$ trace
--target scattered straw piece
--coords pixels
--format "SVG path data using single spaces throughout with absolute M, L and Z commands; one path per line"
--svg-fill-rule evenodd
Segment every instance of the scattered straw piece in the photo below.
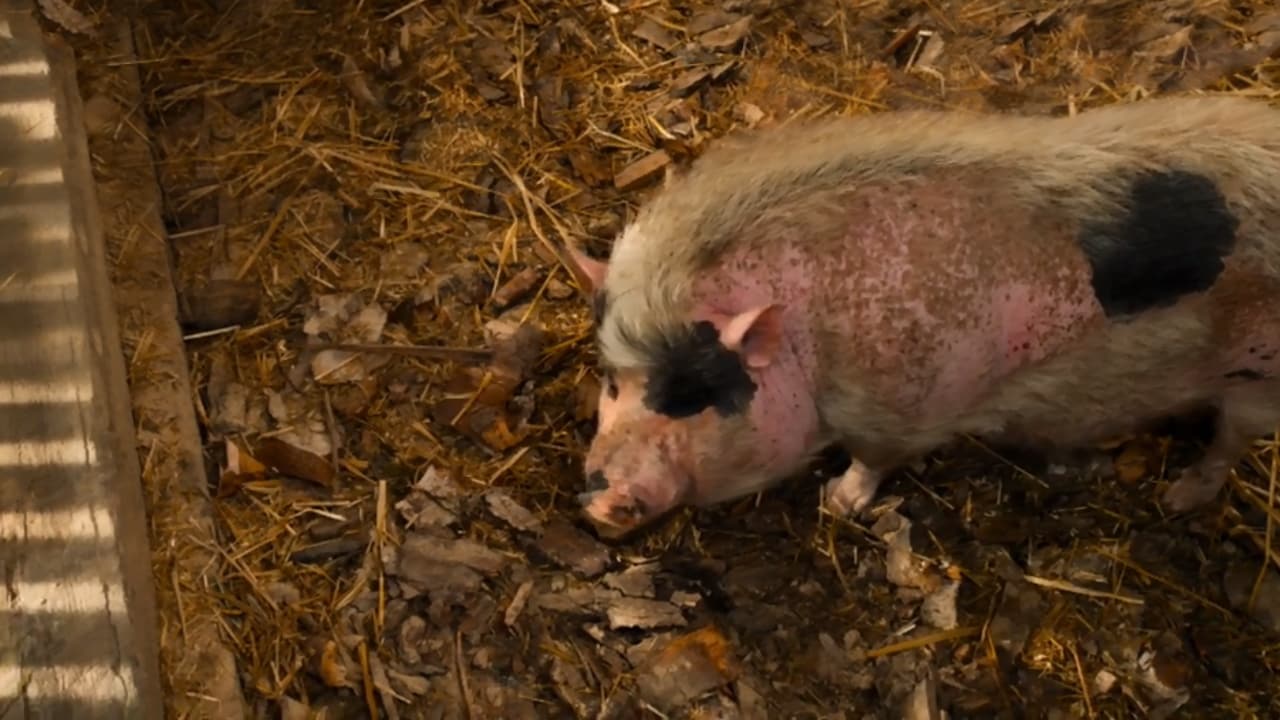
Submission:
M 1096 717 L 1090 692 L 1087 679 L 1085 675 L 1082 663 L 1074 643 L 1070 643 L 1067 647 L 1072 656 L 1074 663 L 1081 692 L 1085 705 L 1087 715 L 1090 719 Z
M 372 720 L 378 720 L 379 714 L 374 685 L 370 667 L 367 644 L 362 640 L 358 646 L 358 651 L 362 673 L 364 696 L 369 711 L 369 715 Z
M 1275 552 L 1274 543 L 1275 515 L 1278 478 L 1280 474 L 1280 429 L 1273 434 L 1273 440 L 1270 446 L 1271 457 L 1267 506 L 1268 510 L 1263 551 L 1266 557 L 1276 561 L 1280 564 L 1280 553 Z M 1252 587 L 1248 603 L 1248 610 L 1250 614 L 1254 613 L 1263 582 L 1269 569 L 1266 561 L 1260 563 L 1258 574 Z
M 1128 559 L 1106 550 L 1099 550 L 1100 554 L 1137 573 L 1144 578 L 1166 587 L 1209 608 L 1216 610 L 1227 617 L 1232 617 L 1233 613 L 1228 609 L 1189 589 L 1181 586 L 1162 577 L 1150 572 Z
M 1032 584 L 1042 587 L 1096 598 L 1109 599 L 1135 605 L 1143 605 L 1145 601 L 1141 598 L 1088 588 L 1071 583 L 1067 581 L 1024 574 L 1023 579 Z
M 979 633 L 980 628 L 976 626 L 967 626 L 925 635 L 873 649 L 866 654 L 867 659 L 878 658 L 916 649 L 943 642 L 975 636 Z

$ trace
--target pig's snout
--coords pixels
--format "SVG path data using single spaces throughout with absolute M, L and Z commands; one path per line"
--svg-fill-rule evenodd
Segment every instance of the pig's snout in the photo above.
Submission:
M 688 479 L 668 468 L 666 472 L 651 475 L 646 473 L 615 477 L 600 470 L 592 470 L 587 473 L 587 490 L 577 496 L 585 515 L 603 538 L 619 538 L 651 523 L 683 502 L 688 492 Z
M 630 488 L 621 483 L 618 488 L 610 489 L 610 484 L 603 471 L 598 469 L 588 472 L 586 479 L 586 490 L 578 495 L 579 502 L 592 514 L 599 513 L 601 517 L 607 517 L 609 521 L 621 525 L 631 525 L 648 514 L 648 507 L 644 500 L 634 494 Z
M 654 513 L 647 502 L 633 493 L 628 486 L 616 486 L 602 490 L 585 492 L 578 496 L 586 516 L 602 537 L 613 539 L 621 537 L 647 524 L 663 512 Z

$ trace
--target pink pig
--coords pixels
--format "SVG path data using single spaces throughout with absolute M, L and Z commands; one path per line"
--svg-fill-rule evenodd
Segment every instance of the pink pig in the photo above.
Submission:
M 899 113 L 844 118 L 722 140 L 648 202 L 616 242 L 607 265 L 573 249 L 572 262 L 593 296 L 602 381 L 598 430 L 585 460 L 584 510 L 604 535 L 615 536 L 643 527 L 679 505 L 709 505 L 765 490 L 802 470 L 827 446 L 839 443 L 854 459 L 848 471 L 826 484 L 823 503 L 835 513 L 858 513 L 870 503 L 885 474 L 965 434 L 1053 449 L 1074 449 L 1184 411 L 1211 406 L 1219 412 L 1216 436 L 1201 462 L 1185 470 L 1163 495 L 1167 508 L 1183 512 L 1213 499 L 1252 440 L 1280 423 L 1280 113 L 1260 102 L 1222 98 L 1157 99 L 1093 110 L 1068 118 Z

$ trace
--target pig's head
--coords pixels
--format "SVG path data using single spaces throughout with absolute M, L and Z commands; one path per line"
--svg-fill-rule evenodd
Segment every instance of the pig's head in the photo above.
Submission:
M 602 352 L 598 428 L 583 464 L 588 490 L 579 496 L 586 515 L 604 537 L 618 537 L 647 525 L 680 505 L 706 505 L 754 493 L 772 482 L 779 473 L 799 459 L 790 441 L 808 429 L 787 427 L 788 413 L 765 412 L 762 391 L 775 384 L 767 375 L 773 370 L 782 340 L 781 309 L 774 304 L 729 314 L 706 311 L 679 324 L 680 330 L 644 352 L 621 358 Z M 598 327 L 605 315 L 603 288 L 608 264 L 570 250 L 578 280 L 592 296 Z

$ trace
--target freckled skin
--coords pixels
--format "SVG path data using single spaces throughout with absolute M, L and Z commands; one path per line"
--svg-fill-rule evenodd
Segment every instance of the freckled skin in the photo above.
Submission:
M 618 244 L 604 285 L 612 299 L 602 330 L 627 320 L 633 329 L 709 319 L 721 329 L 734 315 L 771 302 L 782 307 L 783 342 L 770 364 L 748 370 L 759 389 L 745 413 L 721 419 L 710 409 L 688 419 L 665 418 L 640 407 L 646 381 L 643 350 L 625 352 L 614 333 L 603 359 L 616 367 L 617 399 L 602 399 L 599 431 L 586 459 L 586 473 L 606 478 L 608 488 L 590 496 L 587 515 L 621 533 L 643 526 L 679 504 L 711 504 L 764 489 L 798 469 L 831 442 L 842 444 L 854 457 L 854 467 L 827 486 L 838 511 L 864 508 L 885 473 L 965 433 L 1052 449 L 1083 446 L 1180 412 L 1209 405 L 1221 413 L 1217 435 L 1201 463 L 1185 471 L 1164 496 L 1171 510 L 1188 509 L 1212 497 L 1251 439 L 1280 423 L 1280 191 L 1280 117 L 1234 101 L 1166 103 L 1114 111 L 1139 128 L 1103 121 L 1073 137 L 1067 120 L 1042 145 L 1016 120 L 987 120 L 995 130 L 957 120 L 954 135 L 896 133 L 891 125 L 863 124 L 864 131 L 791 138 L 718 155 L 659 196 Z M 1168 252 L 1161 240 L 1167 217 L 1134 214 L 1145 233 L 1133 248 L 1085 248 L 1080 240 L 1100 227 L 1135 228 L 1107 198 L 1123 198 L 1126 186 L 1104 174 L 1163 154 L 1205 174 L 1229 206 L 1205 209 L 1205 227 L 1221 228 L 1225 216 L 1236 234 L 1228 245 L 1184 237 L 1192 251 L 1228 247 L 1211 282 L 1143 279 L 1141 291 L 1125 297 L 1123 261 L 1159 268 L 1161 260 L 1134 253 L 1140 246 Z M 878 132 L 906 161 L 859 144 L 874 172 L 852 163 L 845 182 L 829 181 L 815 168 L 835 151 L 806 154 L 802 142 L 855 143 Z M 1109 263 L 1105 313 L 1092 274 L 1101 256 Z M 938 163 L 911 156 L 917 147 L 955 136 L 956 145 L 936 148 Z M 1008 148 L 1030 148 L 1027 158 L 985 139 L 984 133 L 1009 135 Z M 1080 148 L 1105 141 L 1107 152 L 1092 156 Z M 1195 208 L 1179 207 L 1180 215 L 1198 223 Z M 1195 134 L 1212 123 L 1213 134 Z
M 822 326 L 828 363 L 820 375 L 838 380 L 844 373 L 839 366 L 854 362 L 872 400 L 915 426 L 946 423 L 967 412 L 1001 380 L 1024 365 L 1042 360 L 1102 321 L 1101 310 L 1088 284 L 1087 266 L 1073 239 L 1071 226 L 1051 218 L 1036 218 L 1009 203 L 996 191 L 983 190 L 978 178 L 939 173 L 936 180 L 863 188 L 852 193 L 847 233 L 813 245 L 817 257 L 839 258 L 821 277 L 819 302 L 830 317 Z M 1024 241 L 1031 236 L 1039 240 L 1033 245 Z M 847 345 L 856 338 L 852 356 Z
M 849 399 L 841 384 L 847 378 L 863 379 L 864 399 L 895 420 L 883 426 L 927 433 L 930 426 L 955 424 L 1005 376 L 1070 342 L 1103 317 L 1088 285 L 1087 267 L 1063 222 L 1037 221 L 1015 208 L 1001 208 L 999 194 L 974 192 L 969 178 L 942 175 L 926 182 L 858 189 L 829 198 L 845 215 L 829 236 L 806 235 L 802 241 L 787 238 L 807 228 L 781 221 L 766 242 L 741 244 L 696 280 L 688 313 L 693 320 L 724 317 L 761 303 L 774 302 L 785 307 L 786 341 L 776 362 L 751 376 L 760 385 L 747 417 L 720 420 L 709 410 L 688 421 L 660 420 L 634 406 L 646 376 L 637 372 L 618 378 L 619 399 L 602 398 L 600 427 L 586 464 L 626 476 L 632 499 L 642 495 L 645 509 L 669 509 L 673 502 L 706 505 L 761 490 L 805 465 L 830 442 L 842 442 L 857 456 L 879 464 L 897 462 L 917 451 L 910 439 L 849 434 L 840 412 Z M 652 448 L 672 434 L 682 438 L 666 469 L 654 466 Z M 1033 248 L 1016 238 L 1040 236 L 1045 242 Z M 594 507 L 603 508 L 617 500 L 598 495 Z M 672 477 L 679 477 L 680 491 L 671 495 Z

